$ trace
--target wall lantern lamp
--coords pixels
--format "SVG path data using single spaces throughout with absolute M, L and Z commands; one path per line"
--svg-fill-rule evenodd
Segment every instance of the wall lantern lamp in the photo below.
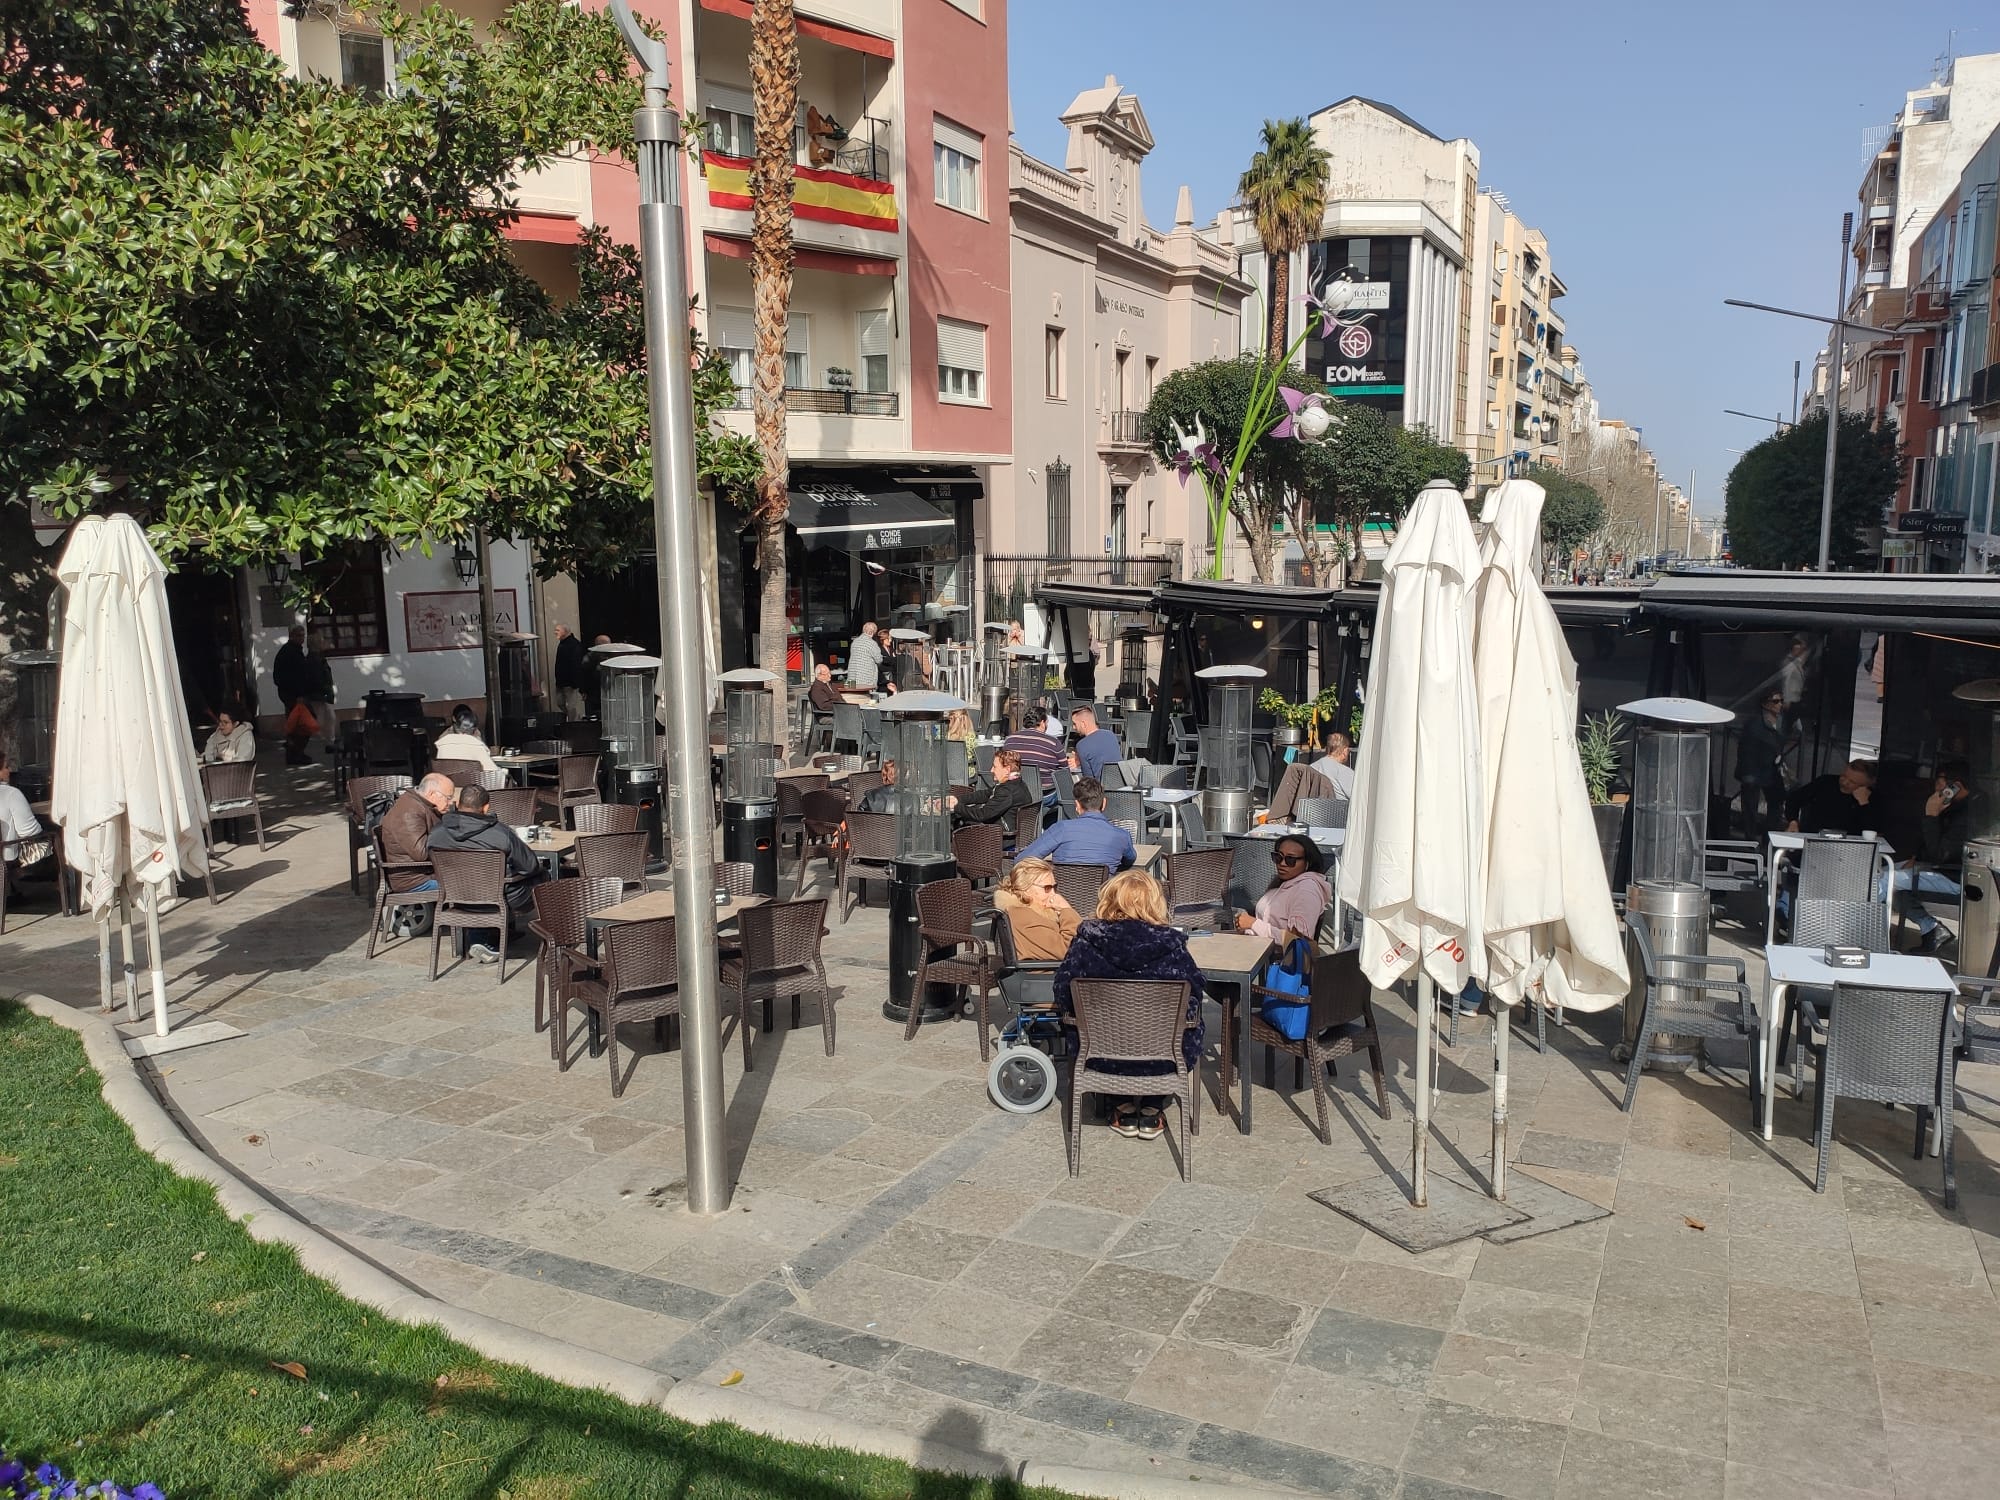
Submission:
M 477 580 L 479 573 L 478 557 L 474 550 L 461 541 L 453 550 L 452 561 L 459 581 L 465 585 L 470 585 Z

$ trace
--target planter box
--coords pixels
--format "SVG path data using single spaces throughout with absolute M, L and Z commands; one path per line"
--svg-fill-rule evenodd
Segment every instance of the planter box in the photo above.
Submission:
M 1608 883 L 1616 887 L 1620 847 L 1629 804 L 1621 802 L 1592 805 L 1592 810 Z

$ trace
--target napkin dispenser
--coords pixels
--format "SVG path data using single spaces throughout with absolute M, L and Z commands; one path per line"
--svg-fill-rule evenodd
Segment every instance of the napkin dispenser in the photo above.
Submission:
M 1823 961 L 1828 967 L 1843 969 L 1864 969 L 1869 966 L 1870 956 L 1868 950 L 1860 947 L 1844 945 L 1828 945 L 1823 950 Z

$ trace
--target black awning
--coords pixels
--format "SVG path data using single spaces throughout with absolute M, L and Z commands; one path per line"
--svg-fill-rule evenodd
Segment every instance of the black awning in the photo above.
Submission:
M 950 505 L 960 501 L 976 501 L 985 497 L 984 481 L 977 471 L 967 466 L 947 465 L 897 465 L 887 471 L 891 481 L 915 494 L 920 498 L 941 505 Z
M 2000 637 L 2000 578 L 1971 575 L 1906 575 L 1871 573 L 1775 573 L 1741 570 L 1667 573 L 1638 593 L 1639 608 L 1650 617 L 1748 629 L 1929 631 L 1982 638 Z
M 949 540 L 955 520 L 876 469 L 846 470 L 794 470 L 790 476 L 788 520 L 808 548 L 827 547 L 858 552 L 906 546 L 918 546 Z
M 1046 581 L 1034 587 L 1033 596 L 1038 604 L 1051 607 L 1078 608 L 1106 612 L 1150 613 L 1154 608 L 1155 588 L 1148 585 Z
M 1227 614 L 1259 613 L 1283 617 L 1329 619 L 1344 613 L 1374 613 L 1376 596 L 1374 590 L 1314 588 L 1224 581 L 1175 579 L 1162 582 L 1157 591 L 1158 608 L 1176 613 Z

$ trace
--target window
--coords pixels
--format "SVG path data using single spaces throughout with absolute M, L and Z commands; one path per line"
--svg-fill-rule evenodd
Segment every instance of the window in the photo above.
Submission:
M 311 563 L 308 571 L 324 591 L 307 619 L 310 633 L 325 641 L 326 656 L 381 655 L 389 650 L 382 555 L 374 545 L 363 544 L 345 548 Z
M 939 204 L 970 214 L 981 213 L 979 172 L 983 151 L 983 137 L 935 116 L 933 125 L 934 145 L 935 197 Z
M 1114 484 L 1111 489 L 1110 512 L 1110 556 L 1121 559 L 1127 555 L 1127 516 L 1130 486 L 1125 484 Z M 1122 578 L 1115 581 L 1123 582 Z
M 728 362 L 733 380 L 739 391 L 739 404 L 747 405 L 754 379 L 755 321 L 751 310 L 744 308 L 717 307 L 710 316 L 710 343 Z M 788 389 L 810 388 L 810 315 L 794 314 L 787 329 L 784 383 Z
M 705 112 L 704 144 L 706 150 L 717 154 L 751 159 L 755 153 L 754 116 L 712 104 Z
M 1059 458 L 1048 465 L 1045 474 L 1048 506 L 1047 555 L 1053 558 L 1070 556 L 1071 542 L 1070 493 L 1070 467 Z
M 941 317 L 938 321 L 938 387 L 940 399 L 953 404 L 985 404 L 985 350 L 987 329 L 982 325 Z
M 1061 327 L 1050 326 L 1045 329 L 1045 397 L 1051 400 L 1065 399 L 1066 388 L 1065 369 L 1065 332 Z
M 1140 408 L 1149 404 L 1157 382 L 1157 368 L 1159 361 L 1157 356 L 1146 356 L 1144 363 L 1144 387 L 1138 394 Z
M 391 75 L 388 67 L 385 40 L 380 34 L 341 32 L 339 36 L 341 79 L 343 85 L 371 98 L 380 98 L 388 93 Z
M 1114 411 L 1131 411 L 1130 390 L 1130 351 L 1118 350 L 1114 357 Z
M 1938 384 L 1937 347 L 1933 345 L 1923 349 L 1920 370 L 1919 399 L 1934 404 L 1938 401 Z
M 857 349 L 859 364 L 860 390 L 869 393 L 886 393 L 892 389 L 890 372 L 891 338 L 890 309 L 866 309 L 857 315 Z
M 1891 405 L 1901 402 L 1903 395 L 1903 369 L 1900 361 L 1890 368 L 1890 380 L 1888 400 Z
M 1932 459 L 1928 456 L 1916 456 L 1912 462 L 1912 473 L 1909 510 L 1923 510 L 1929 508 L 1929 484 Z

